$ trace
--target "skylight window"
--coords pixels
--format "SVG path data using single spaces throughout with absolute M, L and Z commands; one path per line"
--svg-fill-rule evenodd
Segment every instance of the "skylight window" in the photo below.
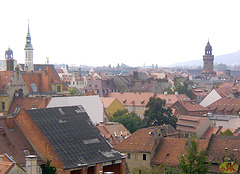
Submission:
M 30 83 L 31 87 L 33 91 L 34 92 L 38 92 L 36 83 Z

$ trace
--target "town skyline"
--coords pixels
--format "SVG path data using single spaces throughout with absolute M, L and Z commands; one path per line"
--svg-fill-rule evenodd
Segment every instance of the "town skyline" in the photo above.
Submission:
M 118 2 L 105 1 L 101 2 L 80 2 L 74 1 L 68 4 L 60 1 L 56 9 L 56 1 L 37 3 L 26 1 L 20 2 L 12 1 L 10 2 L 1 2 L 1 15 L 6 17 L 1 19 L 5 27 L 2 28 L 0 50 L 1 59 L 4 59 L 4 52 L 9 48 L 13 49 L 15 59 L 20 63 L 24 63 L 24 48 L 26 40 L 28 21 L 29 18 L 30 31 L 32 39 L 34 63 L 45 63 L 48 56 L 51 64 L 61 63 L 70 64 L 94 66 L 106 66 L 110 64 L 115 67 L 118 63 L 122 63 L 132 66 L 154 65 L 163 66 L 185 61 L 202 59 L 207 42 L 209 41 L 213 48 L 213 55 L 216 56 L 235 52 L 240 49 L 240 36 L 238 33 L 240 26 L 237 22 L 239 1 L 232 1 L 228 4 L 221 1 L 203 1 L 194 3 L 190 1 L 172 2 L 156 2 L 135 1 L 129 2 L 126 1 Z M 14 13 L 10 12 L 10 8 L 5 8 L 9 6 Z

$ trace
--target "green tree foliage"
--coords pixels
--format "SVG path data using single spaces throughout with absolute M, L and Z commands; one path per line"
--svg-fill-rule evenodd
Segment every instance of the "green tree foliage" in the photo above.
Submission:
M 110 119 L 111 122 L 117 122 L 122 124 L 128 129 L 130 133 L 132 133 L 141 128 L 142 128 L 143 124 L 143 121 L 134 113 L 132 112 L 130 113 L 129 114 L 127 109 L 123 109 L 125 110 L 120 110 L 116 111 Z
M 168 87 L 164 89 L 163 92 L 165 91 L 169 94 L 174 94 L 175 93 L 174 90 L 171 89 L 171 87 Z
M 71 87 L 67 89 L 69 90 L 71 96 L 79 94 L 78 93 L 78 92 L 76 88 Z
M 211 164 L 207 162 L 207 153 L 205 149 L 202 149 L 199 153 L 198 150 L 198 146 L 199 142 L 198 142 L 193 139 L 191 139 L 188 145 L 187 152 L 187 154 L 182 155 L 179 162 L 179 167 L 182 173 L 185 174 L 205 174 L 209 171 L 210 165 Z
M 172 109 L 169 107 L 165 107 L 166 101 L 159 98 L 151 97 L 149 100 L 148 104 L 146 106 L 148 109 L 145 111 L 144 116 L 145 116 L 144 121 L 144 125 L 147 127 L 155 126 L 159 126 L 165 124 L 170 124 L 175 128 L 176 128 L 177 118 L 172 115 Z
M 193 95 L 192 89 L 187 88 L 189 87 L 189 82 L 185 82 L 184 81 L 183 86 L 177 79 L 174 84 L 175 86 L 176 91 L 180 94 L 185 94 L 190 98 L 192 99 Z
M 220 71 L 225 71 L 227 69 L 227 65 L 222 63 L 216 65 L 216 69 Z
M 233 136 L 233 134 L 231 130 L 229 129 L 227 129 L 227 130 L 223 132 L 221 131 L 219 135 L 226 135 Z
M 50 167 L 51 160 L 49 161 L 48 159 L 46 164 L 41 164 L 40 166 L 42 170 L 42 174 L 56 174 L 57 169 L 55 167 L 51 166 Z

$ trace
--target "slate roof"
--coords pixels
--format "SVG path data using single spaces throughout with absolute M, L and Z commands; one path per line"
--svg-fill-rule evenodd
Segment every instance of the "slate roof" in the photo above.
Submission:
M 48 140 L 51 146 L 56 153 L 60 158 L 64 165 L 64 169 L 66 169 L 89 165 L 99 163 L 108 162 L 124 158 L 121 154 L 115 151 L 111 147 L 101 134 L 97 128 L 92 122 L 88 115 L 82 106 L 71 106 L 67 107 L 60 107 L 41 109 L 27 110 L 27 112 Z

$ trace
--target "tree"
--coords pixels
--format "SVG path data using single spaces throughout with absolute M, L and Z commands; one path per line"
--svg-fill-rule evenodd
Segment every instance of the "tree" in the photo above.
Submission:
M 227 69 L 227 65 L 222 63 L 216 65 L 216 69 L 220 71 L 225 71 Z
M 144 125 L 147 127 L 155 126 L 159 126 L 165 124 L 171 124 L 175 129 L 176 127 L 177 118 L 173 116 L 172 115 L 172 109 L 169 107 L 165 107 L 166 101 L 159 98 L 151 97 L 149 100 L 149 101 L 146 106 L 148 109 L 145 111 L 144 116 L 145 116 L 144 121 Z
M 132 133 L 141 128 L 142 128 L 143 125 L 143 121 L 134 113 L 132 112 L 130 113 L 129 114 L 127 109 L 123 109 L 125 110 L 117 110 L 110 119 L 111 122 L 117 122 L 122 124 L 128 129 L 130 133 Z
M 46 164 L 41 164 L 40 166 L 42 170 L 42 174 L 56 174 L 57 169 L 55 167 L 51 166 L 50 167 L 51 160 L 49 161 L 48 159 Z
M 226 135 L 233 136 L 233 134 L 231 130 L 229 129 L 227 129 L 227 130 L 223 132 L 221 131 L 219 135 Z
M 72 87 L 71 87 L 67 90 L 69 90 L 71 96 L 76 95 L 78 94 L 78 90 L 76 88 Z
M 202 149 L 199 153 L 198 150 L 198 146 L 199 142 L 198 142 L 193 139 L 191 139 L 190 142 L 188 142 L 187 154 L 182 154 L 182 155 L 179 162 L 179 167 L 183 174 L 205 174 L 209 171 L 210 165 L 211 164 L 207 162 L 207 153 L 205 149 Z

